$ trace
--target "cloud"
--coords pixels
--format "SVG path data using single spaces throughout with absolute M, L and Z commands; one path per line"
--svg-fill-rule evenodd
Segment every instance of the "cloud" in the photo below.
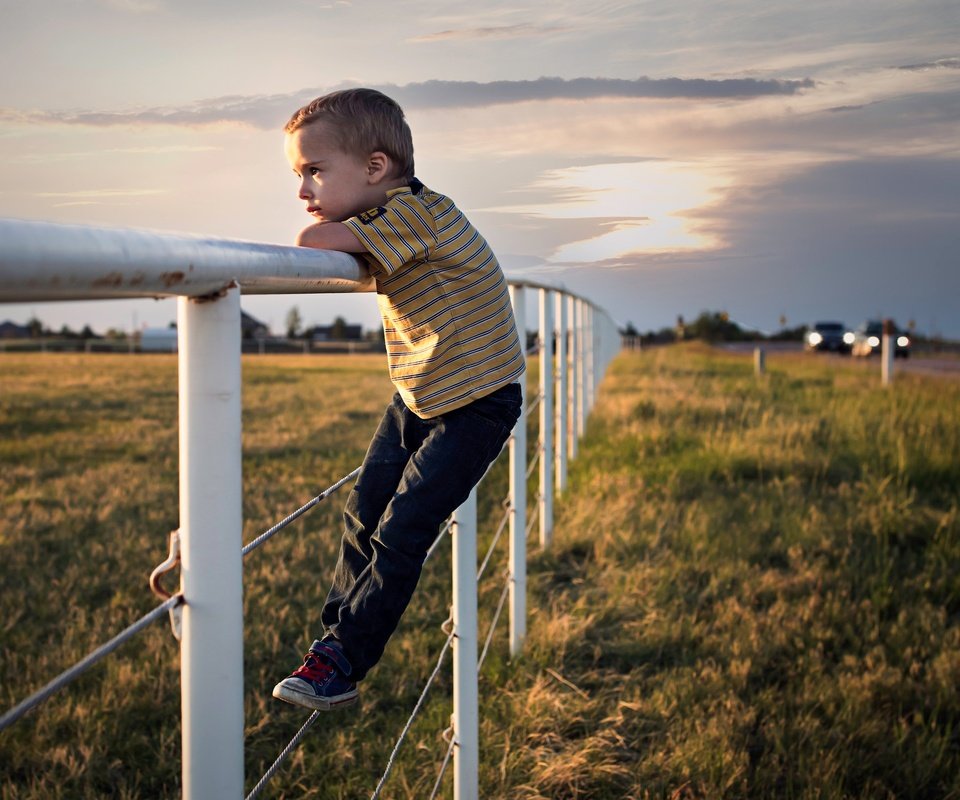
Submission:
M 739 99 L 770 95 L 791 95 L 814 87 L 812 79 L 790 80 L 741 78 L 725 79 L 638 78 L 634 79 L 581 78 L 565 79 L 554 77 L 542 77 L 536 80 L 479 82 L 433 80 L 399 87 L 384 87 L 385 91 L 412 108 L 472 107 L 545 100 L 584 100 L 602 98 L 697 98 Z
M 928 62 L 897 66 L 896 69 L 907 71 L 928 71 L 938 69 L 960 69 L 960 58 L 954 57 L 949 58 L 944 58 Z
M 702 164 L 644 160 L 632 163 L 600 163 L 546 171 L 525 187 L 528 192 L 540 192 L 537 202 L 480 209 L 484 212 L 518 216 L 524 228 L 540 227 L 541 233 L 538 250 L 550 252 L 546 260 L 553 264 L 599 263 L 620 258 L 627 254 L 716 250 L 724 244 L 713 232 L 700 232 L 694 215 L 715 201 L 728 184 L 727 177 L 705 173 Z M 543 220 L 562 221 L 568 224 L 543 227 Z M 505 242 L 511 251 L 523 246 L 522 241 Z
M 82 189 L 74 192 L 34 192 L 33 196 L 42 198 L 45 200 L 55 198 L 63 202 L 53 204 L 52 208 L 67 208 L 71 206 L 90 206 L 117 205 L 119 201 L 125 200 L 136 197 L 148 197 L 152 195 L 166 194 L 166 190 L 162 189 Z
M 862 110 L 871 104 L 864 103 L 860 104 L 844 105 L 827 108 L 826 112 L 833 113 L 855 111 Z
M 599 260 L 591 258 L 560 264 L 554 261 L 528 267 L 558 279 L 604 305 L 617 319 L 637 321 L 645 330 L 669 324 L 677 313 L 694 314 L 701 309 L 726 309 L 737 319 L 762 329 L 775 330 L 780 313 L 787 314 L 792 324 L 834 317 L 852 325 L 867 317 L 893 315 L 899 322 L 914 318 L 923 332 L 960 336 L 955 298 L 960 295 L 960 274 L 955 267 L 960 240 L 955 225 L 960 206 L 956 187 L 960 181 L 960 160 L 936 158 L 873 158 L 859 161 L 814 166 L 774 181 L 730 188 L 726 203 L 701 210 L 703 222 L 712 222 L 727 244 L 716 251 L 654 253 L 639 251 Z
M 795 95 L 815 86 L 811 79 L 790 80 L 742 78 L 719 79 L 642 77 L 634 79 L 542 77 L 534 80 L 480 82 L 432 80 L 400 86 L 384 85 L 377 87 L 409 109 L 476 108 L 535 101 L 611 99 L 748 99 L 769 96 Z M 0 107 L 0 123 L 85 125 L 99 127 L 122 125 L 169 125 L 196 126 L 222 123 L 247 125 L 264 129 L 280 128 L 292 110 L 328 90 L 306 89 L 293 93 L 280 95 L 230 96 L 215 98 L 180 107 L 154 108 L 126 111 L 29 111 Z
M 100 4 L 123 12 L 138 14 L 155 12 L 160 8 L 159 4 L 150 0 L 100 0 Z
M 96 189 L 94 190 L 84 190 L 61 192 L 43 192 L 35 193 L 34 196 L 44 198 L 76 198 L 80 200 L 92 200 L 103 198 L 135 197 L 162 194 L 165 190 L 154 189 L 115 190 L 105 189 Z
M 53 208 L 62 208 L 96 206 L 118 206 L 131 205 L 128 200 L 145 197 L 166 194 L 167 190 L 157 189 L 92 189 L 86 190 L 55 192 L 35 192 L 33 196 L 44 200 L 55 199 L 61 201 L 49 205 Z
M 528 24 L 515 24 L 498 26 L 482 26 L 469 28 L 451 29 L 426 34 L 408 39 L 409 42 L 422 43 L 455 40 L 501 39 L 533 37 L 570 31 L 571 27 L 559 26 L 547 26 Z
M 12 163 L 47 163 L 55 161 L 84 160 L 114 155 L 161 156 L 222 151 L 225 148 L 209 145 L 164 145 L 162 146 L 148 146 L 109 148 L 95 150 L 40 153 L 28 153 L 20 155 L 11 159 Z

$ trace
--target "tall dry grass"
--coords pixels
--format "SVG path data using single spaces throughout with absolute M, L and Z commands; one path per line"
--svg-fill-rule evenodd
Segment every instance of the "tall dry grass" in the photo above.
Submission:
M 960 796 L 960 624 L 960 583 L 956 568 L 960 547 L 960 383 L 903 376 L 890 391 L 881 390 L 877 375 L 840 360 L 778 355 L 764 381 L 754 378 L 749 360 L 689 346 L 619 357 L 608 378 L 571 477 L 570 496 L 559 505 L 556 547 L 531 568 L 535 608 L 525 669 L 503 672 L 509 711 L 484 725 L 488 743 L 501 738 L 501 764 L 491 752 L 485 762 L 486 796 L 536 798 L 943 798 Z
M 960 386 L 908 376 L 884 393 L 875 377 L 841 360 L 771 357 L 768 379 L 756 381 L 746 359 L 687 346 L 620 356 L 612 366 L 556 513 L 555 545 L 547 554 L 531 550 L 529 635 L 524 657 L 510 662 L 501 630 L 481 675 L 481 795 L 486 798 L 943 798 L 960 796 L 960 699 L 959 495 Z M 8 707 L 152 605 L 145 578 L 165 553 L 165 533 L 177 524 L 176 363 L 172 357 L 17 355 L 0 356 L 0 706 Z M 0 737 L 0 798 L 175 797 L 179 792 L 179 654 L 168 628 L 159 624 Z M 357 464 L 389 394 L 382 357 L 250 357 L 244 361 L 245 542 Z M 245 564 L 246 778 L 250 787 L 306 717 L 268 697 L 273 683 L 297 663 L 314 634 L 337 543 L 341 495 L 249 557 Z M 317 726 L 271 785 L 270 797 L 354 798 L 368 796 L 441 645 L 449 597 L 449 553 L 441 547 L 383 660 L 364 685 L 361 705 Z M 449 723 L 449 676 L 445 671 L 403 751 L 385 798 L 428 797 L 444 747 L 439 734 Z M 481 493 L 482 540 L 493 532 L 507 480 L 499 463 Z M 498 597 L 503 549 L 482 586 L 481 630 Z

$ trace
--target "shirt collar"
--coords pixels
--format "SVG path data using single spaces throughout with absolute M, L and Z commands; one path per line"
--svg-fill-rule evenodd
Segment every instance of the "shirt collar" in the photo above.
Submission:
M 425 188 L 423 183 L 416 178 L 413 178 L 408 185 L 399 187 L 388 191 L 387 194 L 388 199 L 393 197 L 399 194 L 410 193 L 414 195 L 420 195 Z

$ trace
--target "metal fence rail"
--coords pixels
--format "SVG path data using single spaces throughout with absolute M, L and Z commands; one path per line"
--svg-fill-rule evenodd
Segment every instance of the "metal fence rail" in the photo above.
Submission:
M 137 297 L 178 296 L 181 591 L 104 646 L 98 660 L 175 605 L 182 606 L 181 672 L 183 796 L 189 800 L 243 797 L 243 675 L 222 675 L 217 663 L 242 663 L 242 558 L 356 475 L 352 473 L 241 548 L 240 294 L 373 291 L 374 283 L 358 260 L 345 254 L 238 241 L 0 219 L 0 302 Z M 606 366 L 620 345 L 615 324 L 603 310 L 556 284 L 512 277 L 509 283 L 518 330 L 527 331 L 527 295 L 536 293 L 539 323 L 537 345 L 530 351 L 539 359 L 539 387 L 526 404 L 509 443 L 509 492 L 502 521 L 478 571 L 475 491 L 449 525 L 453 545 L 452 626 L 444 651 L 410 720 L 417 712 L 448 647 L 453 649 L 453 728 L 432 796 L 436 795 L 451 760 L 455 800 L 474 800 L 479 796 L 478 675 L 504 607 L 510 610 L 509 652 L 520 654 L 526 631 L 526 580 L 527 534 L 538 526 L 540 547 L 550 546 L 554 498 L 566 489 L 567 462 L 574 457 Z M 478 657 L 477 585 L 505 528 L 509 530 L 508 561 L 499 601 Z M 3 716 L 0 728 L 17 720 L 61 685 L 53 682 Z M 256 796 L 317 718 L 312 715 L 249 795 Z M 535 424 L 538 432 L 532 462 L 527 459 L 528 426 Z M 536 473 L 535 514 L 528 514 L 528 484 Z M 395 752 L 374 795 L 388 778 Z M 448 529 L 444 527 L 430 551 L 434 552 Z

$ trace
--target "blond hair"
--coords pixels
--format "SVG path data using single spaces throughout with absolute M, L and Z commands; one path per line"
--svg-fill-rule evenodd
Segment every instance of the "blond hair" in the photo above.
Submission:
M 289 134 L 308 124 L 324 122 L 342 151 L 364 158 L 375 151 L 384 152 L 396 164 L 397 176 L 410 181 L 414 176 L 414 159 L 412 135 L 401 108 L 397 102 L 378 91 L 366 87 L 336 91 L 317 98 L 294 113 L 283 130 Z

